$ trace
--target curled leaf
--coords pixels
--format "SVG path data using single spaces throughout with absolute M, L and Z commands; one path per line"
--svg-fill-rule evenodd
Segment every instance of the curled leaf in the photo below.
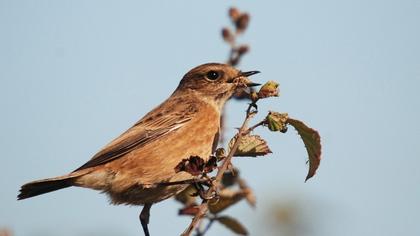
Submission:
M 234 156 L 249 156 L 253 157 L 266 155 L 267 154 L 272 153 L 267 144 L 267 142 L 258 135 L 244 135 L 240 140 L 239 146 L 234 154 Z M 232 138 L 229 144 L 229 149 L 231 149 L 236 139 L 237 138 Z
M 215 152 L 215 156 L 217 159 L 217 161 L 220 161 L 224 159 L 225 157 L 226 159 L 226 152 L 224 148 L 217 148 Z
M 301 121 L 289 118 L 288 117 L 287 123 L 293 126 L 297 131 L 303 141 L 308 154 L 309 162 L 309 170 L 305 180 L 305 182 L 310 178 L 314 176 L 320 164 L 321 158 L 321 139 L 319 133 L 315 130 L 307 126 Z
M 209 173 L 213 171 L 217 166 L 217 162 L 218 160 L 216 156 L 210 156 L 209 160 L 207 162 L 204 166 L 203 171 L 205 173 Z
M 179 210 L 178 214 L 181 215 L 189 215 L 194 216 L 198 213 L 199 209 L 200 208 L 196 205 L 190 205 L 188 206 L 187 206 Z
M 205 160 L 198 156 L 191 156 L 187 159 L 183 159 L 175 168 L 175 173 L 179 172 L 184 171 L 189 173 L 194 176 L 199 176 L 197 175 L 208 173 L 212 171 L 213 169 L 217 167 L 217 158 L 214 156 L 210 157 L 210 158 L 206 163 Z
M 266 124 L 270 131 L 279 131 L 283 132 L 287 131 L 287 126 L 288 114 L 286 113 L 281 113 L 270 111 L 268 115 L 266 117 Z
M 218 217 L 214 220 L 216 220 L 237 234 L 242 235 L 248 235 L 248 232 L 246 228 L 237 220 L 231 217 L 227 216 L 220 216 L 222 217 Z
M 258 98 L 276 97 L 280 96 L 279 95 L 279 88 L 278 90 L 279 85 L 277 82 L 273 81 L 268 81 L 261 87 L 258 93 Z

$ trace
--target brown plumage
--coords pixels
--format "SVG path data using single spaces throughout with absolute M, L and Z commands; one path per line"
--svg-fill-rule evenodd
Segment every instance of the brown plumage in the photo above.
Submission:
M 209 63 L 197 67 L 188 72 L 183 78 L 174 93 L 160 105 L 151 111 L 125 132 L 108 144 L 89 161 L 74 171 L 63 176 L 35 181 L 23 185 L 18 196 L 19 200 L 35 196 L 67 187 L 74 186 L 84 187 L 102 191 L 109 195 L 113 204 L 121 204 L 144 205 L 147 212 L 142 212 L 141 217 L 142 224 L 147 235 L 148 210 L 152 204 L 168 198 L 183 190 L 188 185 L 157 186 L 152 184 L 164 182 L 169 182 L 191 178 L 187 172 L 175 172 L 176 165 L 183 159 L 193 156 L 199 156 L 205 159 L 210 156 L 217 144 L 221 112 L 224 105 L 238 87 L 255 85 L 245 77 L 257 72 L 241 72 L 229 65 L 213 63 Z

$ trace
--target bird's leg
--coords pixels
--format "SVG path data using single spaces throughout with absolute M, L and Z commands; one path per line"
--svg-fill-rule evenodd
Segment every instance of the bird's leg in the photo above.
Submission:
M 198 194 L 200 197 L 200 198 L 208 200 L 210 199 L 207 199 L 205 190 L 203 186 L 199 183 L 195 183 L 193 184 L 196 189 Z
M 209 178 L 207 175 L 203 175 L 205 176 L 202 176 L 202 179 L 206 181 L 200 182 L 196 182 L 192 185 L 196 188 L 197 192 L 201 199 L 205 200 L 209 200 L 213 199 L 217 194 L 218 196 L 217 192 L 216 194 L 210 193 L 211 194 L 209 197 L 208 188 L 206 191 L 203 186 L 204 185 L 210 188 L 213 184 L 213 178 Z
M 143 208 L 139 216 L 140 221 L 144 232 L 145 236 L 150 236 L 148 228 L 149 219 L 150 215 L 150 211 L 152 204 L 150 203 L 146 203 Z

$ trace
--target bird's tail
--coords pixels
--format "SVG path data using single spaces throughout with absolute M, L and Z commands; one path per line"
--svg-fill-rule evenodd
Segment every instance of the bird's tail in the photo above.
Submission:
M 32 197 L 39 195 L 57 190 L 68 187 L 73 186 L 74 182 L 74 179 L 79 176 L 69 175 L 64 175 L 66 176 L 61 176 L 53 178 L 44 179 L 31 182 L 25 184 L 21 187 L 20 192 L 17 198 L 20 200 Z

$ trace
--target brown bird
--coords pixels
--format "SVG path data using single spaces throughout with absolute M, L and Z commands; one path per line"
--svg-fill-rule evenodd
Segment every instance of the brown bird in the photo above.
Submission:
M 176 172 L 175 168 L 182 160 L 191 156 L 199 156 L 206 160 L 216 148 L 219 134 L 221 112 L 225 103 L 238 88 L 248 87 L 258 85 L 250 81 L 247 77 L 260 72 L 256 71 L 242 72 L 226 64 L 208 63 L 194 68 L 184 75 L 177 88 L 168 99 L 147 114 L 130 128 L 103 148 L 86 163 L 69 174 L 57 177 L 33 181 L 22 186 L 18 198 L 20 200 L 71 186 L 84 187 L 102 191 L 108 194 L 113 204 L 145 205 L 139 216 L 145 235 L 149 235 L 148 229 L 149 213 L 152 204 L 168 198 L 178 193 L 187 187 L 187 184 L 164 186 L 155 184 L 191 179 L 191 175 L 186 172 Z

